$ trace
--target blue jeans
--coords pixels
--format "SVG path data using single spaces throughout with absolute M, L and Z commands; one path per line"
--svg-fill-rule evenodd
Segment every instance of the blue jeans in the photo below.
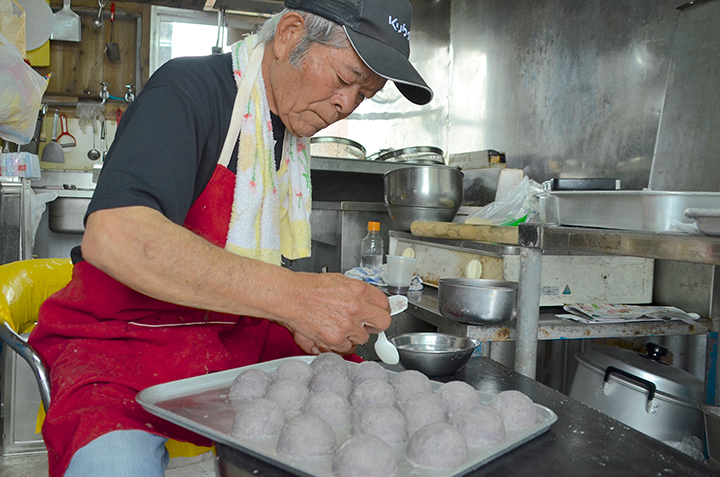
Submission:
M 167 439 L 147 432 L 136 430 L 123 430 L 108 433 L 92 441 L 75 453 L 66 472 L 65 477 L 94 477 L 98 476 L 119 477 L 163 477 L 168 463 L 169 457 L 165 445 Z

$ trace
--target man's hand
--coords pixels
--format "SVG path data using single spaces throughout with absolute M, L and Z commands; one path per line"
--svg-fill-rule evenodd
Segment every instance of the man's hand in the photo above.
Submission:
M 278 311 L 285 313 L 290 317 L 286 319 L 279 317 L 276 321 L 283 324 L 293 331 L 296 336 L 296 342 L 305 350 L 332 351 L 343 354 L 351 353 L 357 345 L 367 342 L 370 333 L 376 333 L 387 328 L 391 322 L 387 297 L 379 290 L 361 281 L 348 278 L 340 274 L 327 274 L 295 273 L 296 283 L 289 292 L 289 296 L 296 296 L 296 299 L 286 300 L 278 306 Z M 288 306 L 287 312 L 283 307 Z

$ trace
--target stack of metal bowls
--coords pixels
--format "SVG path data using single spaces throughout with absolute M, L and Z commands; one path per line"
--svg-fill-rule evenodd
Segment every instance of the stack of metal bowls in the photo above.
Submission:
M 449 222 L 453 220 L 462 203 L 463 193 L 463 173 L 458 168 L 438 165 L 420 165 L 395 169 L 384 174 L 384 197 L 388 212 L 397 230 L 410 231 L 412 222 L 416 220 Z
M 518 283 L 508 281 L 484 279 L 440 278 L 438 286 L 438 308 L 443 317 L 464 323 L 473 324 L 484 324 L 511 321 L 516 318 Z

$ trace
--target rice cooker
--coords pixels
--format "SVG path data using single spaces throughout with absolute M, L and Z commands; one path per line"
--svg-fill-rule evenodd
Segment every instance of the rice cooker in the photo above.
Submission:
M 579 365 L 571 387 L 570 397 L 606 414 L 643 433 L 662 441 L 681 441 L 684 436 L 695 436 L 702 439 L 704 425 L 702 412 L 699 406 L 704 402 L 704 382 L 695 376 L 660 359 L 667 354 L 667 349 L 648 342 L 645 354 L 616 347 L 601 345 L 593 345 L 582 354 L 576 356 Z

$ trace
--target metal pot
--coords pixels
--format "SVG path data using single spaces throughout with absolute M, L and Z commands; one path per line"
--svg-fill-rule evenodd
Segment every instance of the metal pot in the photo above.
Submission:
M 518 283 L 508 281 L 484 279 L 456 278 L 440 278 L 438 285 L 438 308 L 443 317 L 464 323 L 475 324 L 486 324 L 503 322 L 515 320 L 517 303 Z
M 570 392 L 571 397 L 612 417 L 637 430 L 662 441 L 681 441 L 684 436 L 703 436 L 703 416 L 699 407 L 703 400 L 704 384 L 702 380 L 687 372 L 660 360 L 668 350 L 648 342 L 645 354 L 610 346 L 593 345 L 584 354 L 575 356 L 579 364 Z
M 443 151 L 439 148 L 428 146 L 419 146 L 417 147 L 410 147 L 397 150 L 392 149 L 381 152 L 374 160 L 392 162 L 400 162 L 410 164 L 444 164 Z
M 345 159 L 353 159 L 366 160 L 366 149 L 361 144 L 346 138 L 330 136 L 321 136 L 319 137 L 310 137 L 310 143 L 311 155 L 318 157 L 325 157 Z

